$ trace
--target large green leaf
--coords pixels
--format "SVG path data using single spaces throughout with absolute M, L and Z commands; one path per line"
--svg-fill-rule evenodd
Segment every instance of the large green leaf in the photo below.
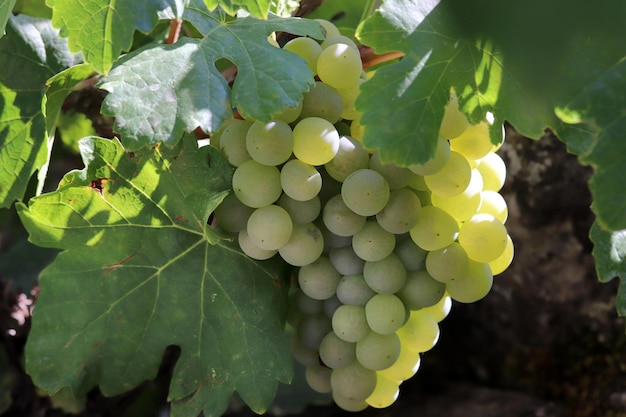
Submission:
M 182 15 L 181 4 L 179 0 L 147 0 L 141 1 L 127 0 L 47 0 L 47 4 L 53 8 L 53 25 L 61 29 L 61 35 L 68 38 L 69 48 L 74 52 L 82 52 L 85 61 L 91 64 L 98 72 L 106 74 L 122 52 L 130 49 L 133 38 L 133 33 L 136 29 L 147 33 L 156 25 L 160 13 L 171 15 Z
M 15 4 L 16 0 L 0 0 L 0 39 L 6 32 L 5 28 L 10 15 Z
M 18 210 L 33 242 L 38 245 L 58 248 L 64 250 L 40 276 L 41 292 L 26 350 L 27 370 L 37 385 L 52 393 L 68 385 L 77 394 L 85 393 L 97 384 L 105 395 L 119 394 L 156 375 L 167 346 L 178 346 L 181 352 L 171 380 L 169 399 L 174 402 L 174 415 L 194 417 L 204 410 L 207 415 L 219 415 L 224 411 L 234 390 L 257 412 L 264 411 L 274 397 L 279 380 L 287 383 L 291 377 L 288 343 L 283 331 L 286 291 L 284 264 L 271 261 L 255 262 L 246 257 L 232 240 L 223 238 L 207 224 L 208 216 L 230 190 L 231 169 L 218 150 L 211 147 L 198 148 L 194 137 L 187 137 L 175 147 L 156 146 L 133 152 L 126 151 L 117 140 L 86 138 L 81 141 L 81 152 L 87 168 L 66 174 L 57 191 L 32 199 L 28 207 L 20 203 Z
M 360 26 L 357 34 L 362 43 L 374 47 L 377 53 L 400 51 L 406 54 L 401 61 L 378 69 L 372 79 L 364 84 L 356 105 L 363 111 L 361 121 L 366 127 L 363 142 L 369 147 L 380 150 L 381 159 L 393 161 L 400 165 L 408 165 L 425 162 L 433 155 L 445 105 L 449 99 L 451 87 L 457 92 L 462 109 L 474 123 L 482 120 L 488 111 L 494 113 L 493 133 L 494 139 L 501 134 L 501 125 L 507 115 L 502 110 L 504 97 L 515 95 L 519 87 L 511 75 L 504 70 L 501 53 L 492 40 L 483 37 L 471 38 L 462 36 L 454 16 L 449 9 L 450 2 L 406 0 L 387 0 L 377 12 Z M 381 106 L 381 101 L 392 105 Z
M 7 207 L 15 200 L 22 198 L 31 175 L 48 161 L 48 135 L 42 111 L 42 104 L 47 80 L 65 68 L 75 64 L 79 59 L 69 52 L 65 40 L 59 39 L 57 31 L 53 29 L 49 21 L 21 15 L 9 18 L 7 37 L 0 39 L 0 114 L 0 207 Z M 51 113 L 52 121 L 57 117 Z M 60 110 L 60 104 L 55 110 Z
M 272 16 L 265 21 L 250 17 L 226 21 L 219 12 L 211 13 L 197 1 L 187 9 L 185 18 L 191 21 L 206 36 L 201 40 L 185 38 L 173 45 L 159 45 L 133 53 L 120 60 L 99 86 L 110 92 L 103 105 L 103 113 L 115 116 L 115 130 L 120 133 L 126 147 L 132 149 L 160 142 L 175 143 L 184 131 L 193 131 L 197 126 L 208 132 L 215 132 L 232 113 L 231 106 L 237 107 L 242 115 L 260 120 L 268 120 L 282 108 L 295 106 L 313 81 L 312 74 L 302 59 L 293 54 L 274 47 L 267 42 L 267 36 L 274 31 L 285 31 L 298 34 L 323 37 L 319 24 L 294 18 L 289 19 Z M 224 57 L 238 67 L 237 78 L 231 90 L 226 81 L 215 66 L 215 62 Z
M 626 51 L 623 59 L 587 83 L 580 86 L 579 91 L 569 103 L 559 110 L 562 118 L 580 128 L 584 128 L 590 132 L 584 147 L 576 147 L 581 161 L 594 167 L 594 173 L 589 183 L 593 198 L 592 208 L 597 215 L 599 224 L 607 230 L 618 230 L 626 228 L 626 195 L 623 188 L 626 183 L 626 141 L 623 134 L 626 129 L 626 96 L 618 92 L 626 91 Z M 575 132 L 572 128 L 558 132 L 565 142 L 576 142 Z

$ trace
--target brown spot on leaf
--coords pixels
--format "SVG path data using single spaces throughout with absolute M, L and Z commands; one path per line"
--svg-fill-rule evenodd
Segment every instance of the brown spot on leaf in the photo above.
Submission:
M 92 180 L 90 186 L 92 189 L 96 190 L 101 194 L 99 195 L 103 195 L 104 188 L 104 184 L 105 182 L 111 180 L 108 178 L 97 178 L 99 179 Z

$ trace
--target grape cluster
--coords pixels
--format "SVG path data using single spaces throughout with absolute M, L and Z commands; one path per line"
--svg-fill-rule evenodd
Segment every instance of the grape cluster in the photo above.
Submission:
M 366 79 L 356 44 L 327 22 L 321 21 L 328 34 L 322 43 L 306 37 L 292 39 L 283 47 L 304 59 L 318 79 L 297 107 L 285 109 L 270 122 L 232 119 L 210 141 L 220 148 L 234 167 L 233 191 L 215 211 L 216 225 L 238 235 L 239 247 L 251 258 L 263 260 L 277 255 L 298 269 L 296 288 L 292 292 L 288 323 L 294 330 L 291 349 L 296 360 L 306 366 L 306 381 L 317 392 L 331 393 L 335 402 L 345 410 L 356 411 L 369 407 L 387 407 L 396 400 L 401 382 L 413 376 L 420 365 L 420 354 L 432 348 L 440 337 L 438 324 L 449 313 L 453 300 L 465 303 L 475 302 L 489 293 L 494 276 L 506 270 L 513 257 L 513 245 L 504 225 L 508 214 L 506 203 L 498 192 L 504 184 L 505 167 L 490 140 L 488 121 L 471 126 L 459 109 L 454 93 L 446 107 L 435 156 L 424 164 L 405 167 L 384 163 L 361 144 L 362 130 L 354 104 L 361 84 Z

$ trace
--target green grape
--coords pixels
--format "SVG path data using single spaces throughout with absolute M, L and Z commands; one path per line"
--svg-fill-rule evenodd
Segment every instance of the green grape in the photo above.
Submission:
M 401 234 L 409 232 L 415 225 L 419 218 L 421 210 L 421 204 L 419 199 L 413 191 L 407 188 L 402 188 L 391 191 L 386 205 L 381 211 L 376 214 L 376 219 L 382 228 L 391 233 L 396 234 Z
M 329 259 L 338 272 L 343 275 L 347 275 L 362 274 L 365 261 L 358 257 L 351 246 L 346 246 L 341 248 L 334 248 L 329 251 Z
M 336 292 L 338 283 L 341 276 L 334 268 L 327 257 L 322 256 L 311 263 L 301 267 L 298 273 L 298 282 L 303 292 L 311 298 L 319 300 L 324 300 L 333 296 Z
M 333 400 L 337 406 L 346 411 L 353 412 L 357 412 L 362 411 L 368 407 L 368 403 L 364 401 L 355 401 L 345 398 L 333 391 L 332 396 Z
M 243 204 L 239 200 L 234 194 L 229 194 L 214 211 L 215 220 L 218 226 L 227 231 L 237 233 L 242 230 L 246 229 L 247 221 L 254 209 Z
M 293 146 L 293 138 L 292 131 L 288 124 L 282 121 L 275 120 L 268 123 L 256 121 L 249 128 L 246 135 L 246 148 L 251 158 L 264 165 L 276 166 L 285 162 L 291 157 Z
M 412 189 L 416 191 L 420 191 L 427 192 L 430 194 L 430 192 L 426 184 L 423 176 L 421 175 L 415 174 L 410 180 L 408 186 Z
M 502 195 L 495 191 L 491 190 L 486 190 L 481 192 L 482 202 L 479 209 L 478 209 L 477 213 L 484 213 L 493 215 L 496 218 L 502 223 L 504 224 L 508 217 L 508 208 L 506 202 L 502 196 Z
M 421 203 L 421 207 L 432 205 L 432 198 L 431 200 L 432 195 L 430 191 L 417 191 L 416 189 L 415 193 L 418 197 Z
M 340 140 L 338 152 L 332 160 L 325 164 L 325 168 L 328 174 L 337 181 L 342 182 L 353 172 L 362 169 L 366 169 L 369 165 L 370 155 L 363 147 L 359 141 L 349 136 L 342 136 Z
M 458 99 L 455 93 L 451 93 L 450 99 L 445 107 L 443 119 L 440 127 L 439 134 L 446 139 L 453 139 L 461 135 L 469 125 L 468 121 L 464 114 L 458 109 Z
M 347 207 L 343 200 L 341 195 L 338 194 L 327 201 L 322 213 L 323 222 L 330 231 L 340 236 L 353 236 L 363 228 L 366 222 L 366 217 L 355 213 Z
M 363 273 L 364 278 L 368 286 L 378 293 L 387 294 L 393 294 L 400 290 L 405 284 L 407 277 L 407 271 L 402 262 L 395 254 L 392 253 L 385 258 L 379 261 L 367 261 L 364 266 Z
M 391 367 L 385 369 L 377 372 L 377 374 L 391 381 L 401 382 L 413 377 L 419 368 L 421 360 L 419 352 L 413 351 L 403 346 L 401 346 L 399 357 Z
M 468 257 L 464 249 L 457 242 L 453 242 L 452 244 L 444 248 L 435 250 L 428 253 L 425 264 L 426 269 L 432 278 L 442 283 L 446 283 L 466 273 L 468 265 Z
M 411 239 L 424 250 L 431 251 L 443 248 L 449 245 L 456 240 L 459 233 L 459 228 L 455 219 L 445 211 L 437 207 L 431 206 L 426 206 L 422 208 L 417 224 L 410 230 Z
M 320 300 L 311 298 L 306 294 L 299 288 L 295 291 L 294 302 L 299 310 L 303 313 L 308 315 L 321 313 L 323 310 L 323 302 Z
M 412 239 L 405 239 L 398 242 L 395 247 L 394 252 L 402 262 L 407 271 L 413 271 L 421 269 L 424 267 L 426 257 L 428 252 L 416 245 Z
M 491 150 L 492 146 L 489 131 L 489 127 L 488 123 L 483 121 L 475 125 L 471 125 L 459 136 L 450 141 L 451 150 L 459 153 L 470 160 L 475 160 L 483 158 Z
M 341 195 L 346 206 L 356 213 L 363 216 L 371 216 L 375 215 L 383 209 L 389 200 L 390 190 L 387 182 L 382 175 L 375 171 L 370 169 L 360 169 L 350 174 L 344 181 L 341 190 Z
M 489 262 L 499 257 L 503 252 L 506 246 L 507 238 L 507 232 L 505 226 L 491 214 L 483 214 L 481 213 L 474 216 L 462 225 L 459 232 L 458 239 L 459 244 L 463 247 L 469 258 L 478 262 Z
M 320 199 L 323 205 L 331 198 L 338 194 L 340 194 L 341 190 L 342 183 L 337 181 L 329 174 L 324 166 L 318 168 L 322 176 L 323 186 L 319 193 Z
M 342 43 L 347 45 L 354 49 L 358 49 L 356 43 L 351 39 L 346 36 L 339 34 L 340 35 L 327 36 L 321 44 L 321 48 L 324 49 L 331 45 Z
M 330 249 L 343 247 L 350 246 L 352 241 L 352 236 L 340 236 L 331 232 L 326 226 L 322 220 L 318 218 L 314 224 L 319 228 L 322 233 L 323 238 L 324 242 L 324 253 L 329 253 Z
M 514 255 L 514 246 L 511 237 L 507 234 L 507 243 L 505 248 L 502 254 L 497 258 L 493 260 L 488 263 L 492 272 L 493 276 L 500 274 L 506 270 L 510 265 L 513 259 Z
M 377 372 L 377 379 L 376 386 L 372 394 L 366 399 L 366 403 L 371 406 L 379 409 L 388 407 L 392 405 L 398 397 L 399 393 L 399 383 L 395 381 L 390 380 L 381 374 L 381 372 Z
M 367 221 L 360 231 L 355 234 L 352 238 L 352 245 L 355 252 L 360 258 L 366 261 L 378 261 L 384 259 L 392 253 L 395 247 L 395 238 L 394 234 L 387 232 L 375 221 Z
M 438 303 L 432 306 L 426 307 L 422 309 L 425 313 L 427 313 L 432 316 L 438 323 L 442 321 L 448 315 L 451 310 L 452 306 L 452 298 L 448 295 L 444 295 Z
M 446 289 L 451 298 L 456 301 L 464 303 L 473 303 L 485 297 L 491 289 L 493 282 L 493 275 L 489 266 L 487 263 L 476 262 L 470 259 L 466 273 L 462 276 L 451 281 L 446 284 Z
M 266 250 L 259 247 L 254 244 L 250 239 L 246 230 L 241 230 L 238 235 L 238 242 L 239 246 L 244 253 L 251 258 L 258 260 L 265 260 L 270 258 L 276 254 L 278 250 Z
M 440 137 L 438 140 L 434 156 L 425 163 L 421 164 L 412 165 L 408 167 L 414 173 L 422 176 L 431 175 L 441 170 L 448 161 L 450 156 L 450 146 L 448 141 Z
M 315 198 L 319 193 L 322 187 L 322 179 L 321 175 L 314 166 L 308 164 L 297 159 L 293 159 L 284 164 L 280 172 L 280 180 L 283 191 L 290 197 L 299 201 L 306 201 Z
M 280 176 L 280 172 L 277 167 L 263 165 L 253 160 L 247 160 L 235 169 L 232 179 L 232 185 L 235 194 L 240 201 L 247 206 L 254 208 L 260 208 L 271 204 L 278 200 L 282 192 Z
M 278 205 L 285 209 L 291 217 L 294 224 L 304 224 L 313 222 L 319 215 L 321 211 L 321 202 L 319 197 L 317 196 L 309 200 L 304 201 L 300 201 L 293 199 L 286 194 L 283 194 L 278 201 Z
M 317 73 L 317 60 L 322 51 L 322 47 L 316 41 L 311 38 L 305 37 L 297 37 L 286 43 L 283 48 L 284 49 L 293 53 L 305 60 L 307 65 L 314 75 Z
M 317 364 L 313 364 L 306 367 L 305 372 L 305 379 L 310 387 L 315 391 L 319 393 L 330 393 L 332 390 L 330 383 L 331 369 L 321 365 Z
M 410 310 L 416 310 L 434 305 L 443 297 L 446 288 L 444 284 L 435 280 L 424 270 L 408 272 L 405 284 L 396 294 Z
M 375 332 L 381 334 L 390 334 L 395 332 L 405 323 L 406 315 L 406 310 L 404 305 L 400 298 L 392 294 L 376 294 L 368 301 L 365 307 L 365 313 L 368 326 Z
M 353 362 L 356 356 L 356 343 L 348 342 L 338 337 L 335 333 L 331 331 L 321 341 L 319 349 L 319 356 L 322 362 L 328 367 L 334 369 L 346 366 Z
M 321 231 L 311 222 L 306 224 L 294 224 L 292 233 L 289 239 L 278 251 L 283 260 L 294 266 L 304 266 L 313 262 L 321 256 L 324 248 L 324 243 Z
M 339 338 L 345 341 L 354 343 L 357 342 L 371 330 L 368 325 L 364 306 L 352 305 L 343 304 L 338 308 L 332 318 L 332 329 Z
M 331 385 L 334 394 L 351 401 L 364 401 L 374 390 L 376 383 L 376 372 L 363 367 L 358 361 L 353 361 L 352 363 L 344 367 L 332 370 L 331 379 Z
M 338 88 L 337 91 L 340 95 L 342 100 L 342 107 L 341 118 L 347 120 L 353 120 L 361 118 L 361 114 L 356 108 L 356 100 L 360 92 L 360 86 L 366 80 L 359 79 L 355 85 L 343 88 Z
M 251 159 L 246 147 L 246 135 L 248 130 L 252 124 L 252 122 L 238 119 L 230 119 L 221 130 L 219 137 L 219 146 L 222 151 L 231 165 L 238 167 L 244 162 Z
M 350 136 L 362 143 L 364 127 L 360 122 L 360 118 L 358 119 L 353 119 L 350 125 Z
M 339 35 L 341 34 L 338 28 L 331 22 L 327 20 L 323 19 L 313 19 L 318 23 L 319 23 L 324 30 L 325 32 L 325 38 L 331 37 L 334 36 Z
M 483 179 L 483 190 L 500 191 L 504 184 L 506 176 L 506 167 L 504 162 L 498 154 L 491 152 L 480 160 L 477 168 Z
M 304 344 L 297 333 L 294 333 L 291 339 L 290 348 L 291 353 L 295 360 L 299 363 L 305 366 L 309 366 L 314 365 L 319 363 L 319 358 L 318 353 L 316 349 L 312 349 L 304 345 Z
M 317 81 L 309 90 L 303 94 L 303 105 L 300 117 L 304 119 L 310 117 L 318 117 L 326 120 L 333 124 L 340 120 L 343 107 L 342 99 L 338 92 L 332 87 L 322 82 Z
M 332 319 L 332 317 L 337 308 L 343 304 L 339 300 L 335 294 L 334 296 L 323 301 L 323 306 L 324 312 L 329 319 Z
M 425 176 L 425 182 L 432 193 L 444 197 L 453 197 L 462 193 L 468 186 L 470 182 L 472 169 L 469 163 L 465 157 L 457 152 L 451 151 L 448 161 L 440 170 L 433 174 Z
M 435 345 L 439 338 L 440 332 L 436 319 L 424 311 L 424 309 L 411 311 L 408 321 L 396 332 L 401 340 L 402 347 L 414 352 L 425 352 L 431 349 Z
M 324 164 L 332 160 L 337 153 L 339 148 L 339 134 L 333 125 L 326 120 L 318 117 L 309 117 L 301 120 L 297 123 L 293 130 L 293 135 L 294 143 L 293 152 L 296 157 L 303 162 L 315 166 Z
M 321 341 L 326 334 L 331 331 L 331 325 L 330 320 L 322 312 L 321 314 L 309 315 L 306 316 L 299 322 L 297 330 L 299 336 L 304 346 L 313 350 L 318 351 Z
M 482 203 L 482 195 L 481 191 L 483 186 L 482 178 L 480 174 L 476 169 L 472 169 L 471 174 L 470 183 L 462 193 L 453 197 L 444 197 L 434 194 L 431 195 L 431 201 L 432 205 L 440 208 L 447 212 L 459 222 L 465 221 L 471 218 L 479 209 Z
M 319 56 L 317 66 L 317 74 L 321 81 L 335 88 L 345 88 L 357 83 L 362 71 L 362 64 L 359 50 L 341 42 L 327 46 Z
M 398 337 L 395 333 L 385 334 L 381 334 L 371 331 L 368 334 L 356 343 L 356 357 L 359 363 L 368 369 L 375 370 L 381 370 L 389 367 L 398 359 L 400 352 L 400 341 Z
M 409 184 L 417 174 L 414 173 L 407 168 L 397 166 L 397 165 L 390 163 L 383 164 L 380 160 L 380 153 L 374 153 L 370 159 L 369 168 L 377 172 L 383 176 L 389 185 L 390 190 L 397 190 L 408 186 Z
M 301 99 L 296 106 L 290 107 L 286 107 L 280 112 L 272 116 L 272 120 L 279 120 L 284 122 L 288 124 L 292 123 L 297 120 L 300 116 L 302 109 L 303 104 Z
M 293 230 L 293 224 L 291 218 L 286 210 L 276 205 L 270 205 L 256 209 L 250 216 L 247 223 L 247 228 L 248 236 L 255 245 L 266 250 L 277 250 L 288 242 Z
M 366 283 L 363 274 L 356 274 L 354 275 L 344 275 L 339 281 L 337 288 L 337 297 L 343 304 L 352 305 L 365 306 L 370 299 L 377 293 Z

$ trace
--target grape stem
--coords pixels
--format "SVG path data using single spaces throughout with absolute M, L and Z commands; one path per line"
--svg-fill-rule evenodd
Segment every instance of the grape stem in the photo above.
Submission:
M 165 42 L 167 44 L 171 44 L 176 43 L 179 38 L 180 33 L 182 25 L 182 20 L 180 19 L 175 19 L 171 20 L 170 25 L 168 36 Z
M 366 70 L 371 67 L 378 64 L 400 58 L 404 56 L 404 53 L 395 51 L 382 54 L 376 54 L 372 48 L 367 46 L 359 46 L 359 50 L 361 57 L 362 62 L 363 70 Z

